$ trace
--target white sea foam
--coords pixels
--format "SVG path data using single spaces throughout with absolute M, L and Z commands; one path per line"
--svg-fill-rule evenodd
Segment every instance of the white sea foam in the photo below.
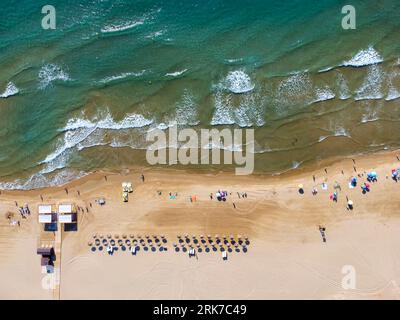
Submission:
M 258 94 L 254 93 L 233 97 L 231 93 L 227 93 L 221 86 L 216 86 L 216 91 L 214 95 L 214 103 L 215 109 L 210 125 L 229 125 L 236 124 L 241 127 L 262 126 L 265 124 L 264 117 L 264 110 Z
M 359 51 L 354 57 L 349 60 L 342 63 L 342 66 L 346 66 L 359 67 L 375 64 L 379 63 L 383 61 L 383 59 L 380 55 L 373 47 L 372 47 L 367 48 L 367 49 Z
M 255 86 L 252 82 L 250 77 L 246 73 L 241 70 L 238 70 L 229 72 L 224 81 L 224 87 L 228 90 L 236 94 L 245 93 L 253 90 Z
M 104 116 L 90 120 L 85 118 L 73 118 L 68 121 L 67 124 L 62 131 L 64 131 L 64 135 L 57 143 L 55 151 L 48 155 L 40 164 L 53 162 L 70 150 L 75 147 L 82 149 L 83 142 L 97 129 L 118 130 L 122 129 L 139 128 L 150 125 L 153 121 L 145 118 L 145 117 L 139 114 L 130 114 L 120 121 L 115 121 L 109 112 Z M 53 168 L 60 168 L 66 164 L 67 159 L 63 164 L 50 165 Z
M 336 82 L 338 89 L 338 91 L 339 99 L 344 100 L 348 99 L 351 97 L 351 93 L 346 80 L 343 74 L 339 72 L 336 75 Z
M 40 70 L 38 76 L 40 83 L 39 87 L 42 89 L 46 88 L 49 85 L 54 81 L 58 80 L 61 81 L 69 81 L 70 77 L 67 72 L 66 72 L 59 66 L 55 64 L 45 64 Z
M 380 66 L 376 65 L 373 65 L 369 67 L 367 75 L 363 83 L 360 88 L 356 91 L 356 95 L 355 100 L 375 99 L 379 99 L 383 98 L 382 89 L 383 82 L 384 76 L 383 72 Z
M 96 128 L 92 127 L 90 128 L 83 128 L 72 130 L 65 132 L 64 137 L 58 141 L 55 151 L 48 155 L 45 160 L 42 161 L 41 164 L 45 163 L 49 163 L 53 161 L 57 158 L 61 156 L 64 152 L 74 147 L 78 144 L 85 140 Z M 61 165 L 56 165 L 57 169 Z
M 137 26 L 141 25 L 145 23 L 145 19 L 144 18 L 136 21 L 131 21 L 119 23 L 111 24 L 104 27 L 101 30 L 102 33 L 108 33 L 119 32 L 131 29 Z
M 145 36 L 145 38 L 152 39 L 158 38 L 159 37 L 165 34 L 166 32 L 166 30 L 160 30 L 153 32 Z
M 310 103 L 315 99 L 315 95 L 312 81 L 307 73 L 297 73 L 282 81 L 279 85 L 276 93 L 274 99 L 274 103 L 276 108 L 278 112 L 282 113 L 286 113 L 288 109 L 292 108 L 295 105 L 305 105 Z
M 326 67 L 322 69 L 318 70 L 318 73 L 323 73 L 331 70 L 335 68 L 331 66 L 327 67 Z
M 339 126 L 337 126 L 334 131 L 334 136 L 339 137 L 337 136 L 341 136 L 350 137 L 350 133 L 344 128 Z
M 82 177 L 86 175 L 86 173 L 82 171 L 76 171 L 69 169 L 64 169 L 50 176 L 46 174 L 41 173 L 37 173 L 33 175 L 27 179 L 18 179 L 12 182 L 4 182 L 0 183 L 0 189 L 7 190 L 27 190 L 47 187 L 58 186 L 62 185 L 71 181 Z
M 316 88 L 315 91 L 315 97 L 312 103 L 320 102 L 330 100 L 335 98 L 335 94 L 332 91 L 327 85 L 326 87 L 320 88 Z
M 292 161 L 292 169 L 296 169 L 299 168 L 303 161 L 297 162 L 299 161 Z
M 166 73 L 165 76 L 168 77 L 177 77 L 182 75 L 189 69 L 185 69 L 183 70 L 182 70 L 170 73 Z
M 264 115 L 264 110 L 262 106 L 258 101 L 257 97 L 252 94 L 243 96 L 242 100 L 239 107 L 234 110 L 234 116 L 236 125 L 237 123 L 241 127 L 262 126 L 265 124 Z
M 385 99 L 387 101 L 395 100 L 396 99 L 400 98 L 400 93 L 398 89 L 392 86 L 389 89 L 387 96 Z
M 226 62 L 224 63 L 231 64 L 235 64 L 242 63 L 244 59 L 242 58 L 235 58 L 231 59 L 227 59 L 223 60 Z
M 181 101 L 178 102 L 176 108 L 176 123 L 179 125 L 189 125 L 191 126 L 199 124 L 197 106 L 195 102 L 194 101 L 194 96 L 187 90 L 185 90 L 182 97 Z
M 243 152 L 242 145 L 238 144 L 234 144 L 225 146 L 223 141 L 221 140 L 218 144 L 211 142 L 201 146 L 202 149 L 209 150 L 226 150 L 232 152 Z
M 214 101 L 215 106 L 215 110 L 211 121 L 211 125 L 228 125 L 233 124 L 235 123 L 232 105 L 231 104 L 231 100 L 229 96 L 223 95 L 222 91 L 217 91 L 214 96 L 215 102 Z
M 128 115 L 120 121 L 115 121 L 111 114 L 108 112 L 104 115 L 98 116 L 91 120 L 83 118 L 73 118 L 68 121 L 63 131 L 75 130 L 81 128 L 94 128 L 114 130 L 126 129 L 135 128 L 139 128 L 147 126 L 153 123 L 153 120 L 147 119 L 143 115 L 137 114 L 130 114 Z
M 139 77 L 145 74 L 146 72 L 146 70 L 141 70 L 143 71 L 135 72 L 129 72 L 123 73 L 116 75 L 106 77 L 100 80 L 99 83 L 105 84 L 108 83 L 118 80 L 130 77 Z
M 17 88 L 13 82 L 9 82 L 6 87 L 4 92 L 0 95 L 0 98 L 6 98 L 15 95 L 19 93 L 19 89 Z
M 385 100 L 388 101 L 394 100 L 400 98 L 400 93 L 398 89 L 395 84 L 396 77 L 397 78 L 399 78 L 400 74 L 396 67 L 395 70 L 389 73 L 387 79 L 389 89 L 386 97 Z

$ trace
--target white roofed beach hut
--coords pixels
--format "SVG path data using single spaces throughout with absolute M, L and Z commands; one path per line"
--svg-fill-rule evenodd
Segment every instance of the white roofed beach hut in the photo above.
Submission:
M 60 223 L 60 224 L 64 224 L 64 230 L 76 230 L 77 218 L 77 212 L 76 208 L 74 204 L 59 204 L 58 207 L 58 219 Z M 75 229 L 73 226 L 71 225 L 75 225 Z
M 39 223 L 43 223 L 47 224 L 48 223 L 52 223 L 56 221 L 56 215 L 53 209 L 54 206 L 52 205 L 39 205 L 38 208 L 38 217 Z

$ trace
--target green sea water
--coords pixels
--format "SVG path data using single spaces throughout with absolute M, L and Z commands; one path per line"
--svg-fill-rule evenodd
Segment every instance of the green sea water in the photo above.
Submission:
M 43 30 L 41 8 L 49 1 L 28 0 L 16 1 L 2 1 L 0 16 L 0 188 L 31 188 L 59 184 L 97 169 L 119 169 L 136 165 L 147 165 L 144 156 L 146 132 L 155 128 L 166 128 L 176 121 L 180 127 L 207 128 L 254 128 L 256 140 L 256 170 L 265 173 L 278 173 L 326 158 L 398 147 L 400 111 L 400 0 L 351 1 L 356 10 L 356 30 L 342 29 L 342 7 L 349 2 L 340 0 L 300 1 L 282 1 L 191 0 L 181 1 L 131 0 L 51 1 L 56 10 L 56 30 Z

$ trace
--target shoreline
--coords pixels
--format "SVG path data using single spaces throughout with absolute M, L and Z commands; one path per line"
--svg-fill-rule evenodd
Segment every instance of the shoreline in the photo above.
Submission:
M 347 184 L 354 171 L 352 158 L 341 159 L 330 165 L 322 162 L 312 170 L 300 170 L 280 176 L 266 177 L 262 175 L 240 176 L 225 173 L 201 174 L 176 170 L 133 170 L 124 174 L 97 172 L 63 186 L 29 191 L 2 191 L 0 195 L 0 211 L 3 215 L 0 221 L 0 281 L 4 284 L 0 290 L 0 298 L 69 299 L 186 299 L 291 299 L 295 298 L 340 299 L 400 298 L 400 290 L 395 289 L 400 280 L 400 272 L 390 266 L 400 263 L 400 256 L 393 245 L 400 240 L 400 217 L 396 214 L 400 201 L 398 185 L 389 177 L 391 168 L 400 166 L 395 150 L 367 156 L 354 157 L 360 185 L 365 179 L 365 172 L 375 169 L 380 177 L 368 194 L 363 195 L 360 188 L 349 189 Z M 73 203 L 82 208 L 78 213 L 78 230 L 73 232 L 57 231 L 63 254 L 59 263 L 61 281 L 57 293 L 42 288 L 43 275 L 40 270 L 40 259 L 36 252 L 38 241 L 46 240 L 56 243 L 55 234 L 44 231 L 37 218 L 37 206 L 41 203 L 50 204 Z M 93 242 L 93 235 L 105 237 L 109 234 L 113 236 L 164 236 L 168 241 L 165 252 L 140 251 L 136 256 L 120 251 L 111 257 L 97 249 L 93 252 L 87 242 Z M 195 259 L 189 259 L 186 252 L 175 252 L 175 245 L 186 234 L 190 237 L 233 237 L 237 242 L 239 237 L 249 237 L 248 251 L 229 252 L 227 261 L 222 260 L 220 251 L 198 252 Z M 346 265 L 353 265 L 358 273 L 357 290 L 345 290 L 341 287 L 342 269 Z M 133 189 L 126 204 L 121 201 L 121 185 L 122 181 L 132 181 Z M 27 219 L 20 219 L 15 202 L 20 206 L 28 203 L 32 213 Z M 225 189 L 229 193 L 225 202 L 210 199 L 210 193 Z M 337 204 L 329 199 L 335 181 L 340 182 L 341 188 Z M 20 220 L 21 227 L 9 225 L 3 214 L 9 211 L 15 213 L 15 218 Z M 346 195 L 354 201 L 354 211 L 346 210 Z M 319 226 L 326 228 L 327 243 L 322 241 Z M 94 201 L 103 196 L 107 203 L 102 207 Z M 304 185 L 305 194 L 300 195 L 297 188 L 300 183 Z M 313 187 L 318 187 L 318 194 L 314 196 L 310 192 Z M 320 189 L 323 182 L 328 184 L 328 190 Z M 169 197 L 169 192 L 179 195 L 175 198 Z M 144 183 L 140 178 L 142 171 L 145 177 Z
M 111 176 L 122 176 L 131 174 L 151 171 L 153 172 L 177 174 L 220 175 L 235 176 L 234 169 L 228 170 L 220 170 L 213 168 L 202 169 L 194 168 L 186 169 L 188 166 L 181 165 L 177 167 L 172 167 L 168 165 L 157 165 L 153 166 L 131 166 L 120 170 L 106 169 L 95 170 L 68 182 L 54 186 L 49 186 L 32 189 L 0 189 L 1 194 L 35 192 L 56 190 L 78 185 L 90 180 L 98 177 Z M 305 173 L 310 173 L 326 167 L 354 159 L 357 160 L 364 158 L 373 159 L 378 159 L 395 156 L 400 153 L 400 149 L 382 150 L 370 153 L 361 153 L 345 156 L 341 156 L 331 157 L 327 159 L 319 160 L 314 160 L 310 162 L 305 162 L 305 165 L 297 168 L 291 168 L 282 172 L 270 173 L 254 172 L 244 177 L 261 177 L 264 179 L 285 178 Z

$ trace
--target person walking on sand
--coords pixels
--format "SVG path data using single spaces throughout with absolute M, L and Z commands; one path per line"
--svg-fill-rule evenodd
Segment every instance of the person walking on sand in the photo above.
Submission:
M 143 174 L 141 174 L 141 179 L 143 183 L 145 180 L 145 178 Z
M 233 206 L 235 210 L 236 208 L 236 206 L 234 202 L 233 201 Z

